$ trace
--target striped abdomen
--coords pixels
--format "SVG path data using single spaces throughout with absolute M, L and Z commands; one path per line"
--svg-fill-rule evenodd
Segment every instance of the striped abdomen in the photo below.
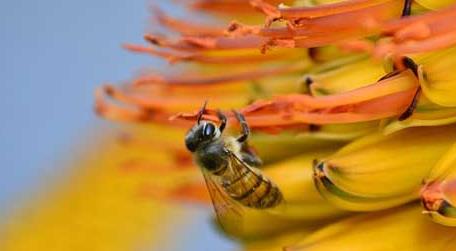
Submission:
M 270 208 L 278 205 L 283 199 L 281 192 L 276 185 L 259 172 L 255 172 L 245 167 L 244 169 L 235 175 L 223 175 L 223 186 L 228 195 L 233 199 L 248 207 L 263 209 Z

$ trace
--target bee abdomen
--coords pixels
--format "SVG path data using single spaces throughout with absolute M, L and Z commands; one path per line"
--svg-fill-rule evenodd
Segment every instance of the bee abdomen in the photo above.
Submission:
M 278 187 L 269 180 L 265 180 L 268 182 L 268 187 L 266 191 L 264 193 L 259 199 L 257 204 L 257 208 L 269 208 L 274 207 L 281 203 L 283 201 L 283 197 L 281 192 Z
M 249 182 L 250 184 L 254 184 L 250 187 L 240 187 L 240 179 L 233 180 L 233 182 L 228 186 L 224 188 L 230 190 L 230 196 L 235 200 L 248 207 L 263 209 L 270 208 L 278 205 L 283 199 L 282 195 L 278 187 L 269 180 L 262 175 L 255 175 L 249 172 L 249 174 L 242 175 L 241 181 L 243 179 L 250 179 L 254 182 Z
M 247 199 L 251 199 L 249 197 L 255 194 L 257 190 L 263 183 L 263 179 L 260 177 L 259 176 L 256 180 L 255 184 L 250 188 L 249 188 L 245 191 L 241 191 L 243 192 L 239 195 L 235 195 L 231 197 L 234 199 L 240 201 Z

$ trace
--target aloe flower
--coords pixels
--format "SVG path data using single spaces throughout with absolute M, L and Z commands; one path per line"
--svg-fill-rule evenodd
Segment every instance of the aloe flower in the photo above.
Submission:
M 147 191 L 148 184 L 157 180 L 157 172 L 166 173 L 167 166 L 173 166 L 177 163 L 169 157 L 168 153 L 179 136 L 172 129 L 160 128 L 160 133 L 148 134 L 149 139 L 156 143 L 160 143 L 161 147 L 147 147 L 147 141 L 141 144 L 132 144 L 129 135 L 115 133 L 111 130 L 92 134 L 90 144 L 86 143 L 73 156 L 71 163 L 65 166 L 71 170 L 70 174 L 60 175 L 57 181 L 47 183 L 45 189 L 32 192 L 29 199 L 7 217 L 2 219 L 0 245 L 2 251 L 53 250 L 80 250 L 115 251 L 145 249 L 158 250 L 162 249 L 171 250 L 174 246 L 170 239 L 175 227 L 185 226 L 192 215 L 172 205 L 150 200 Z M 149 163 L 161 162 L 161 168 L 154 165 L 152 171 Z M 177 158 L 184 170 L 185 159 Z M 150 149 L 155 149 L 152 155 Z M 171 176 L 168 179 L 177 180 Z M 164 219 L 168 223 L 163 225 Z M 134 132 L 139 133 L 139 128 Z
M 218 121 L 217 111 L 221 110 L 228 118 L 230 133 L 234 133 L 238 126 L 232 108 L 244 115 L 252 131 L 249 143 L 264 161 L 261 171 L 275 183 L 283 193 L 286 205 L 284 209 L 272 214 L 259 210 L 246 210 L 240 231 L 225 231 L 226 235 L 239 241 L 246 250 L 279 250 L 285 247 L 291 250 L 383 250 L 456 250 L 456 228 L 444 226 L 456 226 L 456 147 L 456 6 L 455 1 L 405 0 L 287 1 L 195 0 L 183 4 L 193 12 L 185 19 L 174 18 L 157 7 L 152 7 L 155 31 L 145 34 L 143 44 L 124 44 L 125 48 L 133 52 L 161 58 L 172 65 L 166 72 L 145 72 L 123 85 L 105 85 L 96 90 L 96 111 L 102 117 L 115 121 L 128 122 L 134 126 L 125 128 L 129 135 L 125 142 L 143 153 L 166 149 L 162 157 L 168 162 L 151 158 L 133 159 L 124 167 L 126 171 L 147 169 L 160 175 L 161 179 L 150 178 L 137 191 L 151 200 L 198 203 L 210 206 L 211 202 L 199 170 L 182 144 L 186 132 L 196 121 L 200 106 L 207 100 L 208 106 L 203 115 L 204 120 Z M 148 139 L 151 132 L 168 135 L 169 130 L 174 132 L 166 144 Z M 202 13 L 219 18 L 219 22 L 195 22 L 192 17 Z

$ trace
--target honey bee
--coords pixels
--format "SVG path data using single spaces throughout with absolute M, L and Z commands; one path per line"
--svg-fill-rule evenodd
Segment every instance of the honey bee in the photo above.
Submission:
M 283 200 L 282 194 L 278 187 L 255 167 L 261 163 L 260 159 L 248 148 L 246 141 L 249 135 L 249 127 L 243 115 L 239 112 L 233 111 L 242 129 L 242 133 L 238 138 L 222 135 L 227 122 L 226 116 L 220 112 L 217 113 L 220 123 L 218 127 L 213 122 L 201 120 L 205 110 L 206 102 L 198 113 L 197 123 L 190 129 L 185 138 L 185 143 L 188 150 L 192 152 L 197 163 L 200 166 L 219 222 L 223 228 L 228 228 L 239 221 L 242 216 L 243 206 L 248 208 L 259 209 L 269 209 L 278 206 Z

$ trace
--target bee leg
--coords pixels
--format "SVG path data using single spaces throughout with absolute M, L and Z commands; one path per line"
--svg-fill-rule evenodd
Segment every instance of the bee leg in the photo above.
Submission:
M 254 154 L 246 152 L 241 152 L 241 157 L 244 162 L 254 167 L 258 167 L 262 165 L 263 163 L 261 159 L 257 156 Z
M 224 130 L 226 126 L 227 120 L 226 116 L 219 110 L 217 111 L 217 115 L 221 123 L 219 127 L 220 132 L 222 133 Z
M 258 156 L 253 148 L 249 146 L 247 142 L 245 142 L 242 144 L 241 151 L 241 157 L 243 161 L 252 166 L 257 167 L 261 166 L 263 163 L 261 159 Z
M 236 118 L 239 122 L 242 129 L 242 135 L 237 138 L 238 143 L 242 143 L 246 141 L 248 137 L 250 132 L 249 127 L 243 115 L 237 111 L 235 111 L 233 110 L 234 115 L 235 113 Z
M 401 121 L 406 119 L 410 117 L 413 113 L 416 108 L 421 92 L 421 86 L 418 86 L 413 98 L 412 101 L 404 112 L 399 116 L 398 120 Z M 402 62 L 406 68 L 410 69 L 417 78 L 418 78 L 418 66 L 411 58 L 405 57 L 402 60 Z

